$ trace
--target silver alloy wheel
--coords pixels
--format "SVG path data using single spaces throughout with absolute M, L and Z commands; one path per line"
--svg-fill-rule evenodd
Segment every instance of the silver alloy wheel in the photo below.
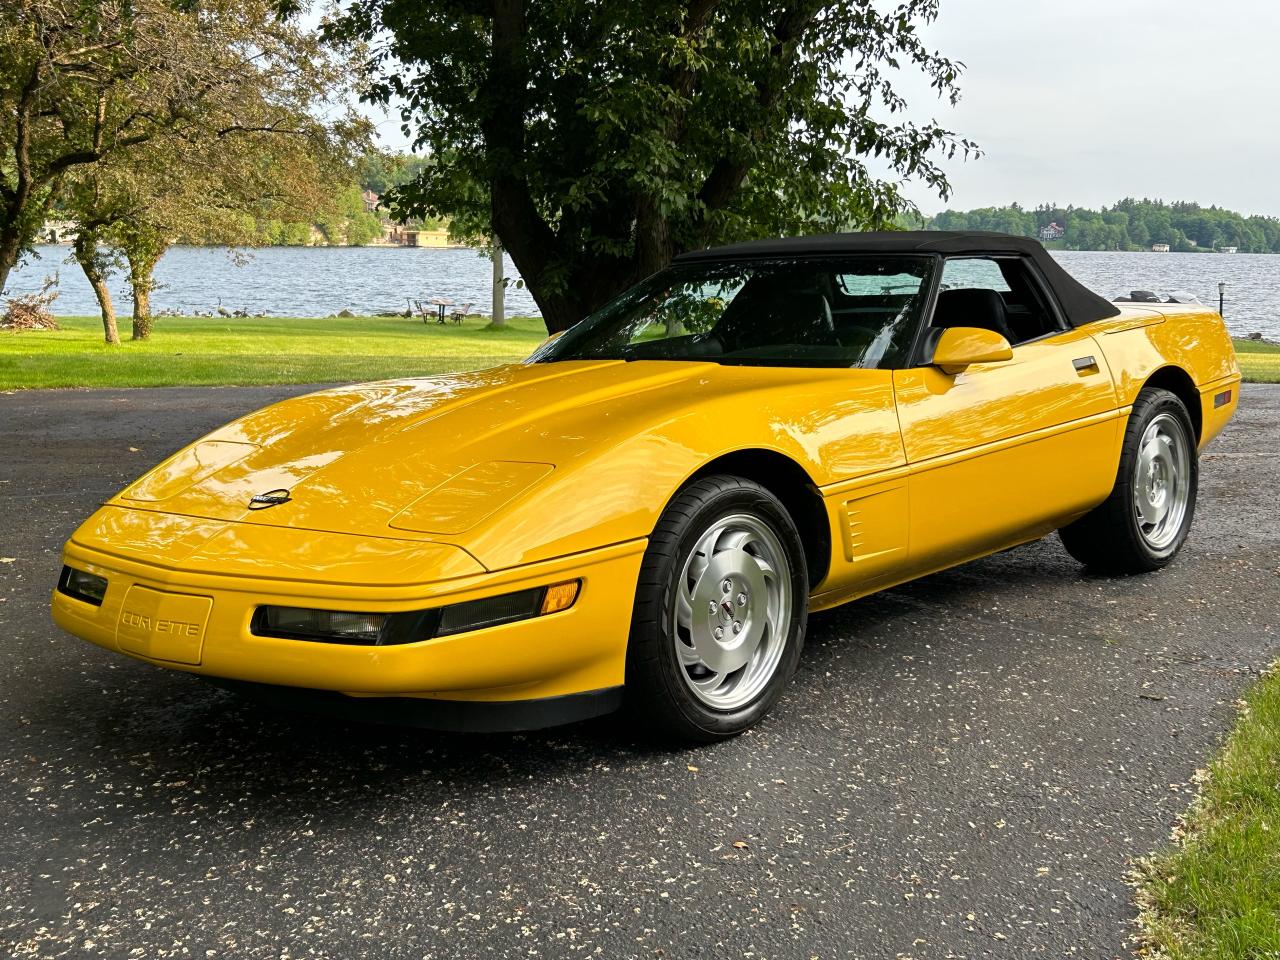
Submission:
M 764 690 L 775 673 L 787 643 L 792 612 L 790 563 L 779 538 L 765 523 L 752 515 L 736 514 L 720 519 L 700 537 L 680 571 L 672 626 L 682 675 L 688 687 L 701 702 L 716 710 L 730 711 L 750 703 Z
M 1181 422 L 1169 413 L 1160 413 L 1148 424 L 1140 440 L 1133 484 L 1134 506 L 1138 528 L 1146 544 L 1157 553 L 1167 549 L 1176 541 L 1185 519 L 1190 495 L 1191 475 L 1189 439 Z

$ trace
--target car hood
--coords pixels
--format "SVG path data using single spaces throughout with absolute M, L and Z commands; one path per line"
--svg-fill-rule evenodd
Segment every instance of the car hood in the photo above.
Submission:
M 462 533 L 552 473 L 561 462 L 581 455 L 610 432 L 618 404 L 707 374 L 707 364 L 601 361 L 506 366 L 468 374 L 352 385 L 283 401 L 233 422 L 176 454 L 126 489 L 113 501 L 119 505 L 196 517 L 337 532 L 450 538 Z M 273 492 L 285 502 L 251 503 L 253 497 Z
M 552 559 L 647 536 L 675 488 L 716 457 L 743 450 L 770 451 L 792 460 L 819 486 L 903 462 L 890 371 L 743 366 L 681 361 L 571 361 L 501 367 L 466 374 L 353 385 L 287 400 L 235 421 L 176 454 L 122 492 L 112 504 L 143 511 L 233 523 L 401 540 L 446 542 L 462 548 L 489 571 Z M 285 546 L 276 561 L 288 563 Z

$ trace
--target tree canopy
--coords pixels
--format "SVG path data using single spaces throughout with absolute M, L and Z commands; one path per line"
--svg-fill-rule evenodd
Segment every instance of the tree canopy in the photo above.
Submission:
M 887 224 L 907 206 L 897 180 L 916 177 L 946 197 L 949 187 L 940 159 L 976 148 L 936 123 L 913 123 L 903 118 L 904 102 L 892 83 L 895 67 L 922 71 L 943 101 L 955 102 L 960 65 L 926 47 L 917 28 L 937 16 L 937 0 L 903 0 L 891 7 L 864 0 L 660 0 L 644 3 L 601 3 L 594 0 L 445 0 L 425 14 L 418 0 L 352 0 L 328 26 L 329 37 L 370 43 L 367 96 L 377 103 L 402 103 L 405 124 L 432 159 L 411 183 L 392 189 L 386 201 L 401 216 L 443 216 L 478 238 L 495 232 L 521 271 L 551 330 L 562 330 L 683 250 L 758 236 Z
M 108 173 L 118 181 L 104 190 L 114 208 L 128 195 L 141 196 L 129 182 L 132 168 L 155 168 L 155 158 L 198 157 L 201 150 L 240 156 L 243 173 L 273 151 L 266 138 L 307 140 L 309 153 L 340 152 L 361 139 L 366 123 L 354 117 L 342 102 L 347 75 L 343 60 L 321 44 L 316 34 L 282 18 L 269 0 L 13 0 L 0 6 L 0 172 L 0 286 L 41 225 L 76 182 Z M 166 166 L 167 190 L 151 192 L 152 199 L 182 195 L 183 175 L 208 185 L 205 171 Z M 233 141 L 257 140 L 255 150 L 238 152 Z M 227 192 L 215 190 L 205 205 L 206 209 Z M 274 178 L 288 177 L 288 167 L 274 167 Z
M 151 330 L 150 294 L 153 288 L 152 271 L 173 241 L 253 246 L 266 242 L 261 222 L 271 219 L 311 219 L 349 227 L 348 212 L 353 204 L 359 218 L 377 220 L 365 214 L 358 189 L 348 183 L 347 151 L 335 148 L 324 125 L 303 114 L 296 117 L 288 134 L 270 131 L 245 131 L 219 138 L 207 131 L 201 136 L 164 137 L 72 172 L 57 207 L 60 214 L 74 222 L 78 236 L 75 253 L 99 300 L 107 343 L 118 342 L 112 305 L 103 280 L 117 267 L 127 267 L 133 298 L 133 339 L 145 339 Z
M 401 186 L 415 179 L 422 171 L 428 162 L 427 158 L 411 154 L 377 150 L 368 151 L 359 161 L 356 168 L 360 187 L 380 195 L 395 187 Z

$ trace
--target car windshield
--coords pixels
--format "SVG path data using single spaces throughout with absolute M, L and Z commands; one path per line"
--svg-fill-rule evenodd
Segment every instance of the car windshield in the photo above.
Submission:
M 677 264 L 642 282 L 534 353 L 531 362 L 595 359 L 700 361 L 730 364 L 883 368 L 901 366 L 910 350 L 934 258 L 925 256 L 859 256 L 842 258 L 752 260 Z

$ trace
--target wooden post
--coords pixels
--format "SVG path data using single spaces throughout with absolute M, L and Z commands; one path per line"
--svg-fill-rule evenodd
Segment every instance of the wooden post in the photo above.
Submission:
M 499 238 L 495 234 L 492 239 L 493 260 L 492 287 L 492 326 L 499 327 L 505 327 L 505 286 L 503 253 Z

